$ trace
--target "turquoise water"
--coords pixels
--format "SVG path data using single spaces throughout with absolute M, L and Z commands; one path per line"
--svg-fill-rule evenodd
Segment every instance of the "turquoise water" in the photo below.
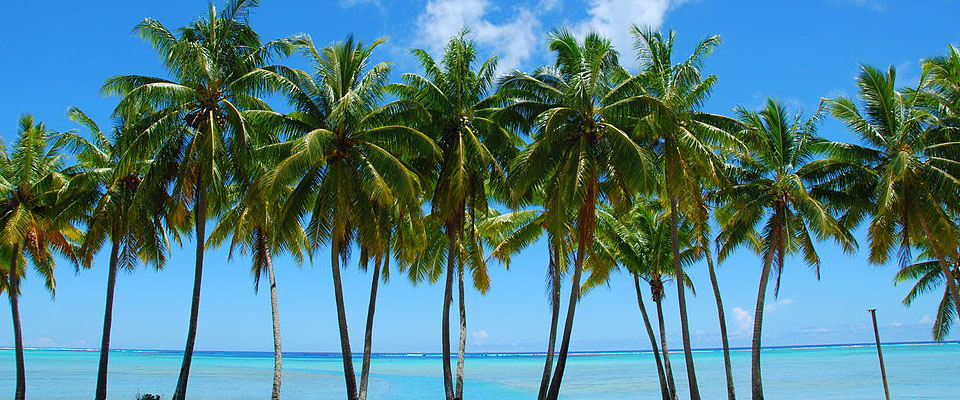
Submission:
M 764 387 L 768 399 L 881 399 L 882 391 L 875 347 L 867 345 L 770 349 L 763 352 Z M 571 355 L 563 382 L 562 399 L 659 399 L 659 387 L 652 355 L 643 353 L 594 353 Z M 884 352 L 893 399 L 960 399 L 960 344 L 885 344 Z M 189 388 L 190 399 L 268 399 L 272 377 L 272 355 L 268 353 L 204 352 L 195 355 Z M 26 358 L 28 399 L 71 399 L 91 397 L 95 386 L 98 352 L 65 350 L 27 350 Z M 465 397 L 471 400 L 506 400 L 535 398 L 543 366 L 541 356 L 474 355 L 467 358 Z M 434 356 L 383 355 L 373 358 L 370 399 L 408 400 L 442 398 L 441 360 Z M 117 351 L 110 355 L 109 399 L 130 400 L 139 392 L 161 394 L 166 400 L 172 393 L 181 359 L 177 352 L 149 352 Z M 340 359 L 329 354 L 285 354 L 283 396 L 288 399 L 344 399 Z M 702 397 L 706 399 L 723 399 L 725 394 L 721 352 L 715 351 L 697 351 L 695 358 Z M 741 398 L 748 398 L 750 350 L 737 350 L 732 353 L 737 388 Z M 0 353 L 0 397 L 11 395 L 14 387 L 14 353 L 4 348 Z M 682 399 L 686 385 L 682 354 L 670 353 Z

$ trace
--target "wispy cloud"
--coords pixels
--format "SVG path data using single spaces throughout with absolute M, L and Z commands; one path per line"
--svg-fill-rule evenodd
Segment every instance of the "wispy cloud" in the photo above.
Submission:
M 47 337 L 42 337 L 40 338 L 32 338 L 24 340 L 24 346 L 29 347 L 59 348 L 85 348 L 89 347 L 89 343 L 85 340 L 65 341 L 60 341 Z
M 483 345 L 490 337 L 489 333 L 486 330 L 481 329 L 474 331 L 471 335 L 474 340 L 474 345 Z
M 765 312 L 771 313 L 776 311 L 781 308 L 788 306 L 794 303 L 794 300 L 790 299 L 781 299 L 773 303 L 768 304 L 764 307 Z

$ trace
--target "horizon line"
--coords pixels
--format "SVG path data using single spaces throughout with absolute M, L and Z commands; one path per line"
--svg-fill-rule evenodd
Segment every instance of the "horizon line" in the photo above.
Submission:
M 876 346 L 876 342 L 856 342 L 858 343 L 805 344 L 762 346 L 762 350 L 829 348 Z M 623 350 L 588 350 L 570 351 L 569 355 L 623 355 L 652 353 L 653 349 L 625 349 Z M 471 352 L 467 351 L 464 355 L 471 356 L 543 356 L 547 353 L 543 351 L 487 351 Z M 441 352 L 433 352 L 400 351 L 396 352 L 372 352 L 371 355 L 390 357 L 426 357 L 441 356 Z M 941 345 L 960 344 L 960 340 L 946 340 L 942 341 L 905 341 L 881 342 L 881 346 L 890 345 Z M 50 346 L 52 347 L 38 346 L 34 347 L 23 347 L 27 351 L 64 351 L 99 352 L 100 348 L 64 347 Z M 196 354 L 273 354 L 271 350 L 195 350 Z M 178 354 L 182 354 L 184 350 L 162 349 L 151 349 L 119 348 L 110 350 L 110 352 L 122 352 Z M 298 355 L 340 356 L 341 352 L 337 351 L 285 351 L 281 354 Z M 723 351 L 722 347 L 691 348 L 692 352 L 712 352 Z M 749 345 L 748 346 L 730 347 L 729 350 L 734 351 L 753 350 Z M 15 348 L 3 346 L 0 351 L 15 350 Z M 358 356 L 363 353 L 351 353 Z M 682 350 L 678 348 L 669 350 Z

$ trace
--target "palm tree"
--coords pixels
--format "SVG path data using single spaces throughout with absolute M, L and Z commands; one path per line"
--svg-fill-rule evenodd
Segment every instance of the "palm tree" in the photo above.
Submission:
M 701 72 L 704 60 L 721 41 L 717 36 L 708 37 L 699 42 L 689 56 L 679 63 L 673 64 L 674 31 L 666 37 L 657 32 L 634 26 L 635 46 L 641 66 L 640 79 L 644 87 L 639 100 L 645 112 L 637 130 L 643 141 L 653 144 L 660 156 L 665 180 L 666 195 L 664 199 L 670 203 L 669 213 L 675 226 L 680 224 L 681 214 L 694 214 L 697 201 L 679 203 L 681 198 L 690 199 L 699 196 L 702 184 L 713 184 L 718 182 L 715 165 L 720 161 L 714 151 L 715 146 L 729 146 L 737 143 L 730 131 L 736 122 L 728 118 L 698 110 L 707 99 L 717 78 L 712 75 L 704 77 Z M 685 293 L 683 285 L 677 285 L 682 337 L 691 399 L 696 400 L 700 398 L 690 343 Z M 674 267 L 676 276 L 681 274 L 679 232 L 673 232 Z
M 487 261 L 491 256 L 484 256 L 484 245 L 493 243 L 489 236 L 494 234 L 485 225 L 489 220 L 500 216 L 495 209 L 490 208 L 482 213 L 485 217 L 474 224 L 474 218 L 466 219 L 463 232 L 458 236 L 476 238 L 480 241 L 457 240 L 458 247 L 454 251 L 457 262 L 455 271 L 458 284 L 459 326 L 460 336 L 458 348 L 456 383 L 454 393 L 462 398 L 466 337 L 466 320 L 464 275 L 470 273 L 472 286 L 482 294 L 486 294 L 490 286 Z M 409 280 L 415 285 L 424 282 L 435 284 L 444 274 L 447 262 L 449 240 L 438 214 L 432 213 L 423 218 L 422 225 L 413 225 L 422 231 L 412 231 L 417 235 L 405 234 L 416 237 L 417 242 L 409 244 L 410 238 L 399 241 L 394 245 L 398 251 L 398 260 L 401 264 L 401 270 L 407 274 Z M 410 232 L 412 228 L 406 227 L 402 230 Z
M 550 48 L 556 55 L 555 67 L 542 67 L 532 74 L 515 71 L 501 80 L 501 94 L 514 101 L 501 111 L 501 118 L 513 127 L 533 134 L 533 141 L 514 162 L 513 187 L 516 192 L 525 193 L 535 186 L 556 180 L 548 186 L 547 201 L 560 205 L 559 215 L 575 215 L 577 250 L 574 262 L 571 291 L 557 362 L 546 398 L 553 400 L 557 398 L 566 364 L 576 305 L 580 297 L 581 273 L 593 242 L 598 198 L 609 198 L 615 203 L 624 201 L 635 191 L 645 186 L 653 170 L 651 155 L 637 144 L 630 127 L 643 112 L 637 93 L 639 80 L 619 65 L 618 57 L 609 40 L 595 33 L 588 34 L 581 43 L 570 31 L 558 30 L 551 34 Z
M 44 123 L 35 123 L 33 116 L 25 115 L 19 119 L 17 139 L 10 154 L 5 147 L 0 160 L 0 252 L 9 259 L 0 272 L 0 276 L 5 282 L 4 288 L 9 298 L 14 331 L 16 374 L 15 400 L 25 399 L 25 378 L 23 341 L 19 308 L 20 282 L 26 273 L 28 261 L 43 279 L 48 290 L 55 294 L 54 259 L 52 254 L 57 253 L 66 257 L 75 263 L 79 261 L 76 246 L 83 240 L 82 232 L 72 224 L 81 216 L 87 204 L 85 196 L 72 196 L 72 191 L 67 190 L 69 177 L 63 166 L 65 143 L 63 137 L 48 129 Z
M 548 391 L 555 352 L 561 303 L 561 282 L 568 269 L 571 251 L 569 244 L 573 242 L 574 228 L 569 222 L 570 218 L 547 210 L 556 207 L 545 202 L 544 193 L 538 190 L 533 199 L 525 199 L 526 203 L 542 206 L 543 209 L 525 209 L 488 217 L 480 223 L 479 230 L 484 239 L 492 248 L 490 257 L 495 258 L 509 268 L 512 256 L 533 244 L 545 234 L 547 238 L 548 262 L 546 274 L 548 301 L 550 308 L 550 325 L 546 355 L 538 396 L 538 400 L 545 399 Z
M 664 296 L 664 283 L 674 274 L 671 241 L 671 226 L 667 216 L 655 202 L 646 201 L 635 204 L 631 209 L 618 211 L 608 206 L 599 211 L 597 240 L 595 246 L 599 248 L 591 274 L 584 286 L 588 288 L 609 283 L 609 273 L 620 265 L 632 276 L 637 297 L 637 301 L 657 366 L 662 398 L 666 400 L 678 398 L 667 350 L 661 302 Z M 696 244 L 681 250 L 681 264 L 685 267 L 693 264 L 701 258 L 703 252 L 695 238 L 695 229 L 689 221 L 682 220 L 679 232 L 682 243 Z M 652 297 L 657 307 L 660 336 L 659 345 L 644 303 L 640 280 L 646 281 L 650 288 Z M 688 276 L 683 274 L 684 285 L 693 291 L 693 286 Z M 660 350 L 664 354 L 661 361 Z
M 441 330 L 443 371 L 445 395 L 447 400 L 462 398 L 462 362 L 458 360 L 458 372 L 455 386 L 451 364 L 449 317 L 452 302 L 454 274 L 460 271 L 465 260 L 458 258 L 457 249 L 480 249 L 479 238 L 466 228 L 468 216 L 473 226 L 487 210 L 487 187 L 499 194 L 506 190 L 504 165 L 515 153 L 520 140 L 514 133 L 502 128 L 491 116 L 498 102 L 491 89 L 497 65 L 497 57 L 489 58 L 476 68 L 477 55 L 474 44 L 464 31 L 450 40 L 439 63 L 424 50 L 416 49 L 411 51 L 421 64 L 424 74 L 403 74 L 401 83 L 389 86 L 390 91 L 401 98 L 413 100 L 429 113 L 429 117 L 421 120 L 421 130 L 435 141 L 440 148 L 441 156 L 438 162 L 429 166 L 429 176 L 433 184 L 430 200 L 432 212 L 441 223 L 447 238 L 447 261 Z
M 749 150 L 736 160 L 739 168 L 734 172 L 736 182 L 716 193 L 725 210 L 717 216 L 723 230 L 716 239 L 719 244 L 718 260 L 724 259 L 735 249 L 743 245 L 750 245 L 761 255 L 762 265 L 754 321 L 752 348 L 752 395 L 755 400 L 763 399 L 760 362 L 762 320 L 767 287 L 772 273 L 776 280 L 774 295 L 778 295 L 782 273 L 786 257 L 799 253 L 819 277 L 820 259 L 815 247 L 815 240 L 833 239 L 847 252 L 855 251 L 856 242 L 845 225 L 835 217 L 836 211 L 830 199 L 815 187 L 830 168 L 830 160 L 816 160 L 817 156 L 836 144 L 825 141 L 816 135 L 817 117 L 805 121 L 801 115 L 791 118 L 782 104 L 770 99 L 760 113 L 739 108 L 735 111 L 745 126 L 740 135 Z
M 299 264 L 304 256 L 304 250 L 309 248 L 303 228 L 296 220 L 289 226 L 282 226 L 281 213 L 282 207 L 293 188 L 287 185 L 275 186 L 269 185 L 263 181 L 264 175 L 288 155 L 289 147 L 273 132 L 260 132 L 251 136 L 250 145 L 255 149 L 242 170 L 244 174 L 237 177 L 228 189 L 234 204 L 221 215 L 207 242 L 206 247 L 218 246 L 229 238 L 230 242 L 229 258 L 233 256 L 235 249 L 239 248 L 242 254 L 250 253 L 252 263 L 250 271 L 254 279 L 254 290 L 258 291 L 261 277 L 266 276 L 269 284 L 274 348 L 274 370 L 271 400 L 280 400 L 282 380 L 282 344 L 280 328 L 276 278 L 273 262 L 274 255 L 283 252 L 289 252 Z M 256 111 L 247 111 L 245 115 L 257 128 Z
M 894 281 L 898 284 L 910 281 L 915 281 L 912 287 L 901 303 L 909 307 L 920 295 L 939 289 L 943 286 L 943 292 L 932 327 L 932 336 L 935 341 L 942 341 L 947 338 L 956 320 L 956 313 L 953 298 L 946 286 L 943 272 L 938 262 L 927 245 L 920 261 L 903 267 L 895 274 Z M 957 284 L 960 279 L 960 264 L 952 258 L 949 278 Z
M 301 134 L 291 144 L 293 153 L 270 172 L 273 185 L 292 183 L 296 185 L 284 206 L 282 225 L 287 226 L 310 214 L 306 232 L 313 247 L 328 240 L 331 251 L 331 264 L 347 394 L 349 399 L 358 399 L 358 390 L 352 361 L 340 274 L 340 262 L 348 260 L 348 250 L 354 241 L 364 249 L 380 238 L 382 210 L 398 207 L 405 213 L 419 215 L 421 184 L 418 175 L 408 164 L 415 159 L 436 157 L 439 152 L 432 140 L 417 130 L 400 123 L 405 114 L 418 110 L 408 102 L 401 100 L 381 105 L 390 68 L 388 63 L 371 64 L 372 51 L 384 40 L 380 39 L 367 46 L 351 38 L 318 50 L 309 36 L 300 36 L 294 43 L 313 63 L 315 76 L 296 70 L 280 67 L 273 68 L 274 81 L 284 86 L 295 111 L 285 116 L 277 113 L 261 112 L 263 119 L 283 129 Z
M 960 206 L 957 201 L 960 152 L 960 143 L 955 138 L 955 129 L 949 125 L 949 108 L 943 120 L 929 110 L 930 100 L 943 100 L 940 105 L 948 107 L 942 79 L 932 80 L 933 91 L 903 90 L 896 89 L 896 70 L 892 67 L 885 73 L 873 67 L 863 65 L 857 80 L 858 92 L 863 108 L 863 114 L 852 98 L 825 99 L 826 108 L 860 138 L 863 144 L 836 145 L 831 151 L 832 158 L 859 168 L 846 171 L 846 179 L 857 193 L 871 201 L 873 215 L 868 228 L 870 240 L 870 261 L 882 265 L 899 244 L 899 263 L 903 268 L 912 261 L 910 246 L 922 243 L 930 249 L 939 263 L 944 276 L 950 276 L 950 259 L 956 250 L 957 230 L 952 217 Z M 947 279 L 946 286 L 956 306 L 960 309 L 960 295 L 955 281 Z M 924 88 L 928 83 L 922 78 L 917 88 Z M 935 71 L 934 61 L 926 65 Z
M 411 255 L 423 248 L 425 235 L 423 221 L 419 212 L 411 213 L 396 204 L 392 207 L 375 207 L 377 229 L 369 235 L 367 240 L 360 244 L 361 249 L 360 264 L 361 268 L 366 270 L 371 260 L 373 261 L 373 268 L 364 337 L 364 344 L 358 393 L 358 399 L 363 400 L 367 398 L 372 352 L 372 339 L 378 290 L 381 279 L 384 283 L 389 282 L 390 272 L 390 262 L 393 248 L 403 248 Z
M 271 57 L 288 53 L 289 47 L 284 39 L 263 44 L 248 22 L 249 11 L 258 4 L 257 0 L 228 0 L 225 8 L 218 14 L 211 2 L 207 18 L 198 19 L 173 33 L 158 21 L 148 18 L 137 25 L 134 30 L 153 45 L 172 79 L 133 75 L 123 75 L 108 79 L 103 88 L 104 94 L 125 96 L 117 106 L 116 115 L 124 115 L 146 106 L 157 109 L 160 114 L 159 119 L 146 128 L 131 145 L 143 154 L 155 154 L 156 166 L 144 178 L 146 184 L 163 187 L 172 182 L 172 196 L 179 210 L 173 213 L 172 224 L 176 229 L 186 229 L 188 223 L 185 208 L 192 206 L 196 245 L 195 275 L 190 317 L 183 359 L 173 400 L 184 400 L 196 339 L 208 213 L 216 213 L 222 208 L 227 197 L 226 189 L 236 169 L 244 165 L 250 151 L 247 145 L 249 130 L 243 110 L 268 108 L 256 95 L 265 88 L 263 67 Z
M 164 233 L 163 217 L 166 192 L 152 188 L 141 188 L 142 175 L 152 166 L 149 159 L 132 159 L 126 155 L 126 147 L 133 136 L 150 123 L 153 116 L 147 113 L 120 118 L 109 136 L 100 129 L 98 125 L 78 108 L 71 108 L 68 112 L 69 117 L 89 131 L 90 139 L 74 134 L 65 134 L 64 139 L 72 149 L 82 169 L 81 173 L 71 179 L 71 185 L 85 186 L 92 191 L 94 208 L 87 222 L 87 232 L 80 251 L 84 265 L 89 267 L 94 255 L 107 241 L 111 241 L 103 330 L 95 396 L 97 400 L 106 400 L 108 365 L 115 286 L 118 269 L 132 270 L 138 261 L 152 264 L 157 270 L 164 266 L 169 242 Z

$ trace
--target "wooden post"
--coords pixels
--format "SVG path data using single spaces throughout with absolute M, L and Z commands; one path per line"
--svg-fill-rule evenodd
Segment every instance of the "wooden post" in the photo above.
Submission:
M 878 327 L 876 315 L 876 309 L 868 309 L 871 315 L 872 319 L 879 360 L 882 380 L 883 386 L 884 391 L 886 400 L 890 400 L 890 394 L 886 374 L 884 361 Z

